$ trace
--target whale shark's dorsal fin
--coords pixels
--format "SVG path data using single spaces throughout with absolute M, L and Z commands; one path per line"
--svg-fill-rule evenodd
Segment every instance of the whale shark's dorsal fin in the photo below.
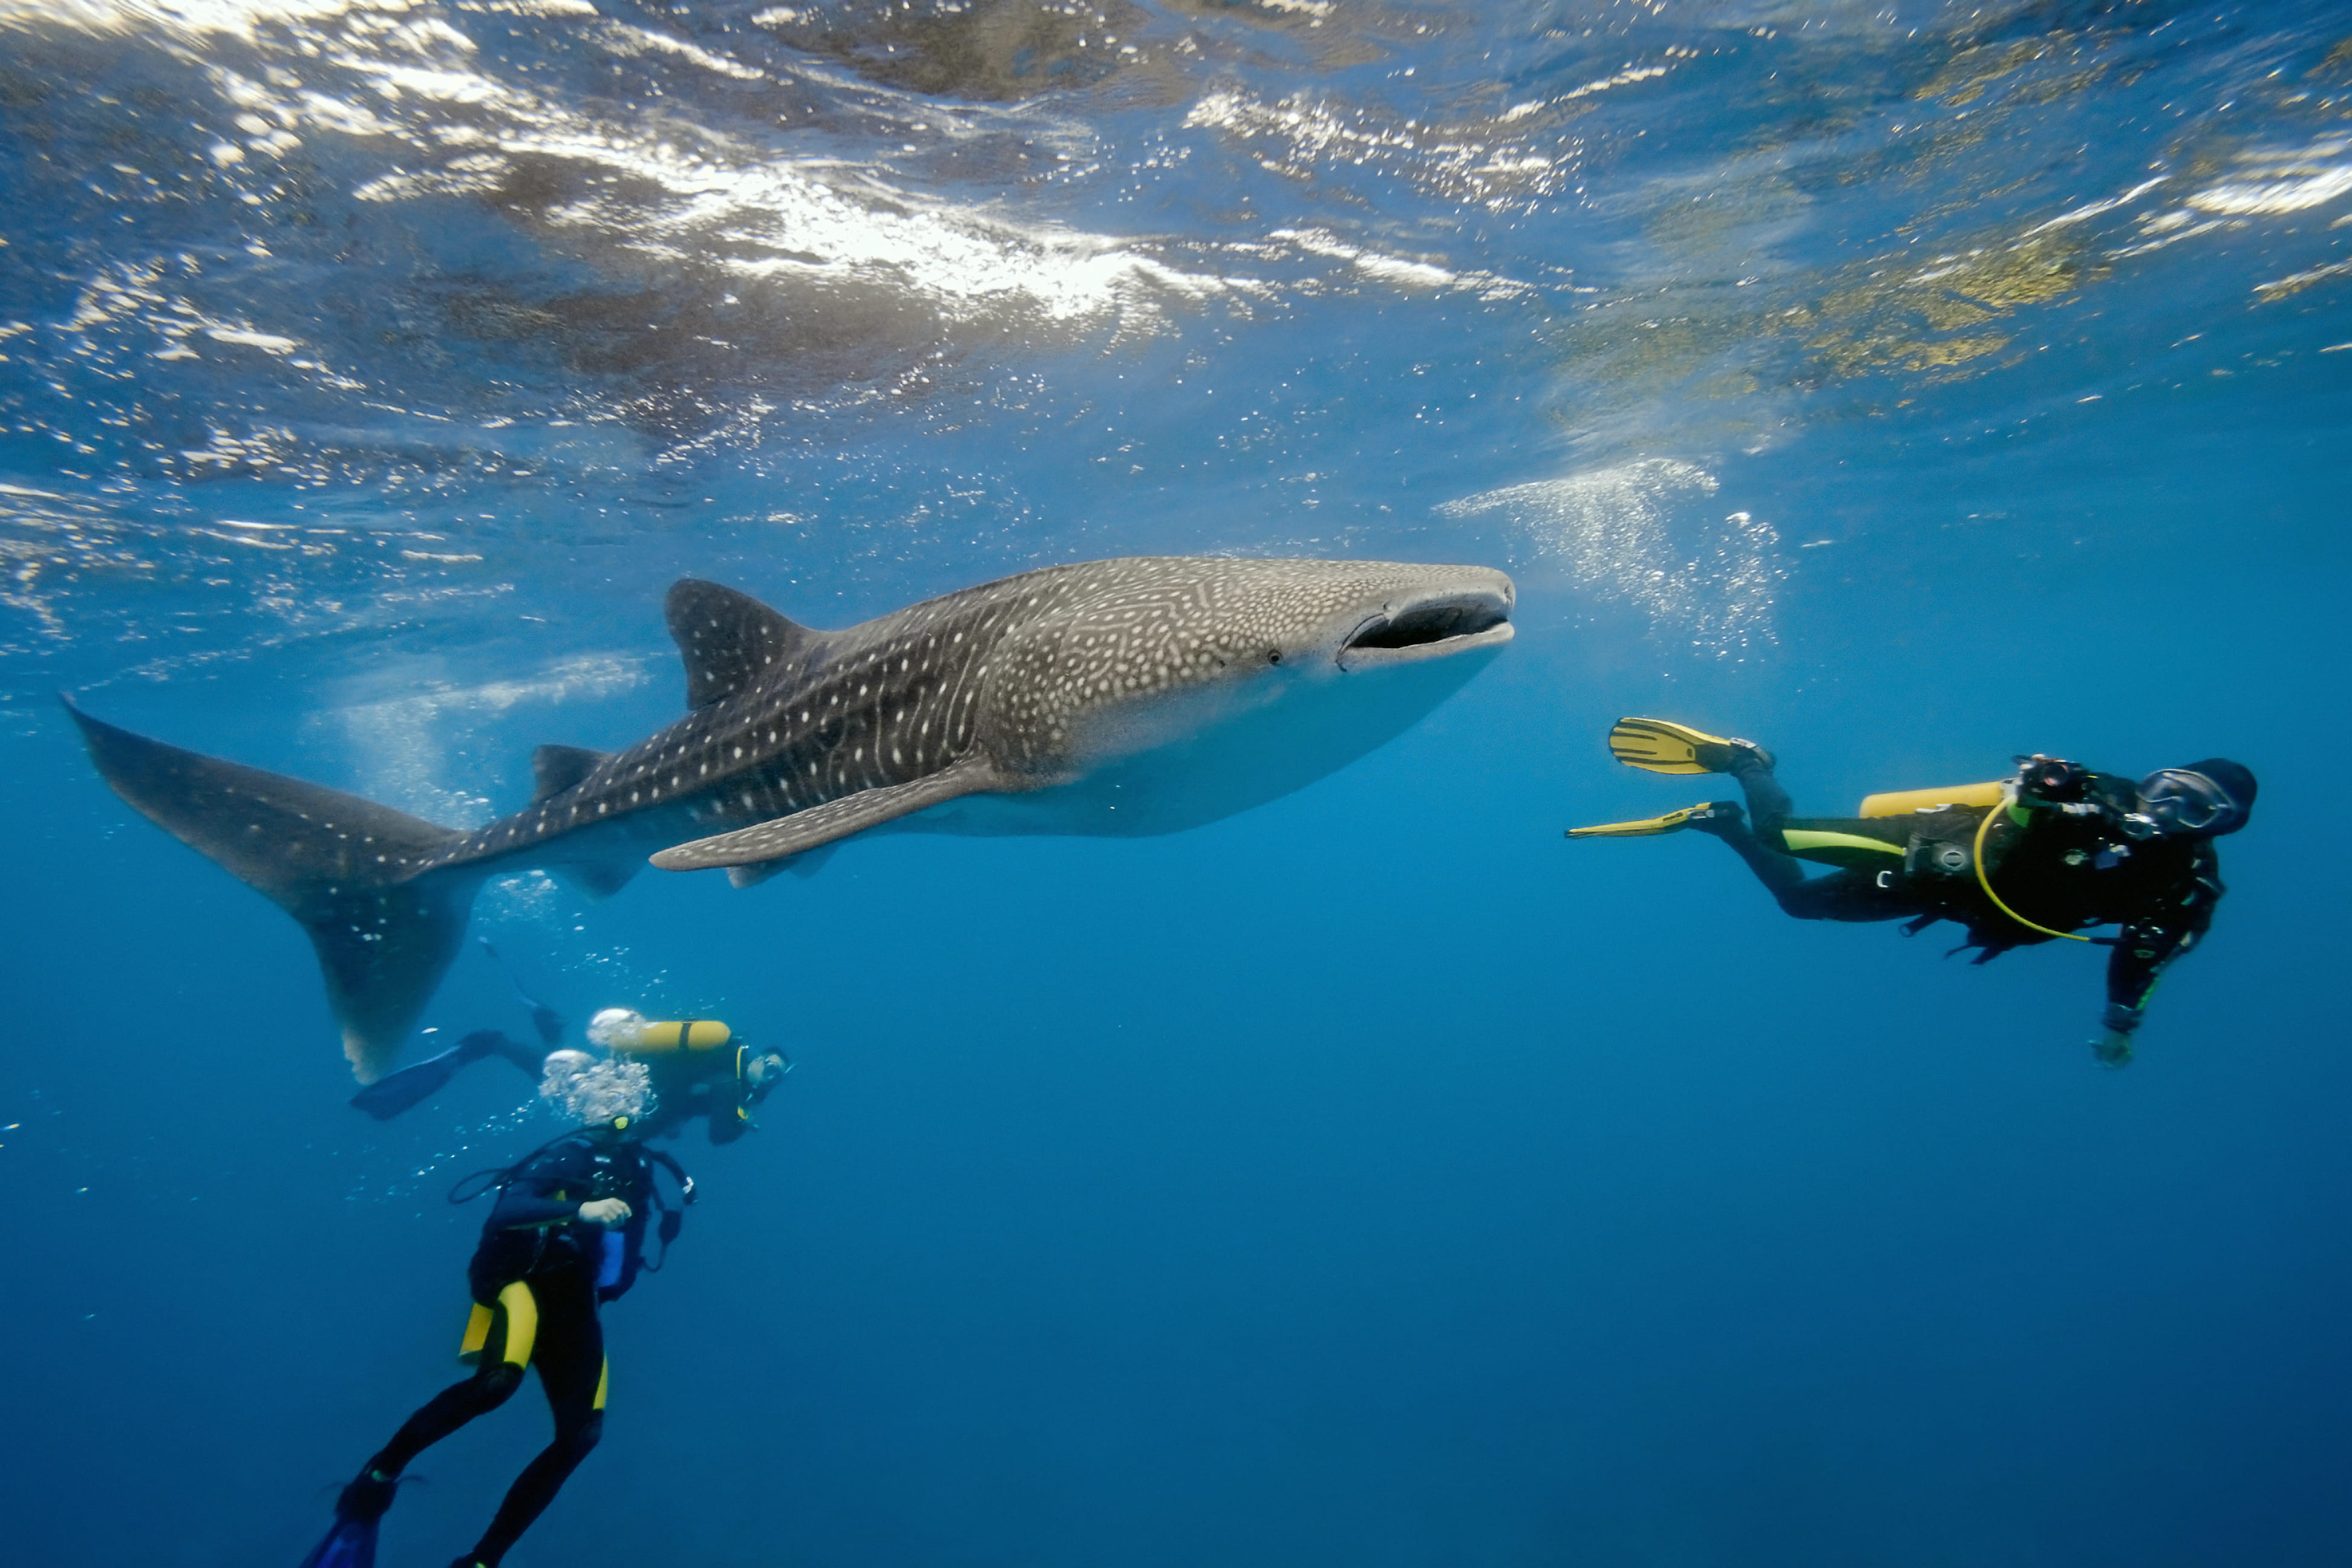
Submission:
M 666 599 L 668 627 L 680 650 L 688 674 L 688 707 L 696 710 L 737 695 L 820 643 L 824 634 L 799 625 L 749 595 L 713 583 L 689 578 L 673 584 Z
M 530 805 L 535 806 L 574 787 L 611 754 L 585 748 L 550 744 L 535 749 L 532 759 L 534 789 Z

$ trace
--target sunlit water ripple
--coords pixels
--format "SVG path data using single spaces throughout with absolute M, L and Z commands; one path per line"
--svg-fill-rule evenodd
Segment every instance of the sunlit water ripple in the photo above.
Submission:
M 445 659 L 587 597 L 635 605 L 678 569 L 901 597 L 1050 558 L 1147 550 L 1437 551 L 1541 563 L 1729 658 L 1768 644 L 1807 528 L 1742 494 L 1738 466 L 1871 421 L 1916 449 L 1971 441 L 2075 405 L 2217 374 L 2293 374 L 2352 339 L 2352 41 L 2329 6 L 1704 5 L 969 4 L 635 6 L 595 1 L 0 4 L 0 167 L 12 198 L 0 231 L 0 684 L 17 705 L 59 684 L 170 675 L 273 648 L 356 638 L 345 671 L 428 650 Z M 541 644 L 547 660 L 642 657 L 657 633 L 632 650 Z

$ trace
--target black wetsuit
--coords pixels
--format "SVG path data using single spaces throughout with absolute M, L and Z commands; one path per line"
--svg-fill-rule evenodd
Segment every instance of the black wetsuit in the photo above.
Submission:
M 1916 929 L 1941 919 L 1962 923 L 1982 963 L 2011 948 L 2055 940 L 2006 915 L 1987 897 L 1976 872 L 1975 844 L 1988 809 L 2000 814 L 1984 837 L 1985 873 L 2004 902 L 2020 916 L 2059 932 L 2113 922 L 2124 928 L 2110 948 L 2104 1022 L 2110 1029 L 2131 1033 L 2162 969 L 2204 936 L 2222 893 L 2217 852 L 2210 837 L 2131 837 L 2121 825 L 2138 799 L 2134 783 L 2113 775 L 2088 773 L 2069 801 L 2021 798 L 2014 808 L 1954 807 L 1880 818 L 1801 819 L 1790 816 L 1790 802 L 1766 763 L 1750 757 L 1730 769 L 1744 788 L 1753 828 L 1734 819 L 1705 826 L 1738 851 L 1788 913 L 1800 919 L 1868 921 L 1912 918 Z M 1810 879 L 1789 847 L 1841 867 L 1828 876 Z M 1813 846 L 1824 835 L 1869 840 L 1889 847 Z
M 656 1104 L 648 1119 L 648 1134 L 674 1137 L 691 1121 L 703 1120 L 709 1142 L 720 1146 L 737 1141 L 751 1129 L 750 1110 L 755 1100 L 751 1089 L 741 1079 L 738 1048 L 730 1047 L 713 1051 L 670 1053 L 628 1058 L 647 1063 Z
M 524 1364 L 537 1367 L 555 1423 L 554 1439 L 516 1479 L 470 1560 L 494 1568 L 601 1438 L 605 1366 L 599 1305 L 625 1292 L 641 1268 L 648 1216 L 659 1210 L 652 1166 L 667 1160 L 619 1135 L 584 1131 L 559 1140 L 524 1161 L 503 1184 L 467 1272 L 473 1300 L 492 1315 L 476 1374 L 446 1389 L 415 1413 L 369 1466 L 383 1477 L 396 1477 L 419 1452 L 509 1399 L 521 1383 Z M 608 1227 L 578 1218 L 581 1204 L 610 1196 L 629 1204 L 633 1216 L 613 1236 L 622 1248 L 616 1269 L 606 1268 Z M 675 1234 L 667 1209 L 664 1236 Z

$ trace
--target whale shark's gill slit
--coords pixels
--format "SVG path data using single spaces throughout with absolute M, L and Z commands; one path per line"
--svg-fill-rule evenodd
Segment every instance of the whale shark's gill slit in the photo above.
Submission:
M 1394 616 L 1372 620 L 1348 639 L 1347 647 L 1358 649 L 1401 649 L 1425 646 L 1486 632 L 1508 620 L 1507 608 L 1490 598 L 1437 601 L 1413 605 Z

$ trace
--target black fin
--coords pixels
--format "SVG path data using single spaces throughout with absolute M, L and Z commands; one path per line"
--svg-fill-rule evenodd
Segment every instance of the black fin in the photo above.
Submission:
M 937 773 L 905 784 L 871 788 L 740 829 L 673 846 L 650 857 L 651 864 L 668 871 L 769 863 L 810 850 L 962 795 L 1004 790 L 1003 777 L 985 762 L 968 758 Z
M 354 1072 L 364 1084 L 380 1077 L 461 944 L 471 900 L 482 875 L 464 868 L 425 870 L 426 860 L 465 836 L 349 794 L 163 744 L 90 718 L 67 701 L 101 776 L 134 808 L 291 912 L 311 936 Z
M 804 879 L 814 876 L 828 863 L 840 844 L 836 841 L 780 859 L 728 867 L 728 878 L 731 887 L 740 889 L 756 886 L 784 871 Z
M 804 879 L 813 877 L 824 868 L 839 847 L 839 840 L 793 856 L 782 865 L 797 877 Z
M 535 806 L 575 786 L 611 754 L 585 748 L 559 745 L 543 745 L 535 749 L 532 759 L 534 787 L 530 805 Z
M 455 1047 L 384 1076 L 353 1094 L 349 1103 L 378 1121 L 389 1121 L 430 1098 L 448 1082 L 467 1059 L 461 1047 Z
M 572 885 L 597 900 L 607 899 L 621 890 L 641 868 L 641 862 L 624 863 L 587 862 L 562 865 L 555 868 L 556 873 Z
M 696 710 L 738 694 L 821 644 L 825 635 L 797 624 L 746 595 L 713 583 L 689 578 L 675 582 L 666 598 L 667 623 L 682 656 L 688 677 L 688 707 Z

